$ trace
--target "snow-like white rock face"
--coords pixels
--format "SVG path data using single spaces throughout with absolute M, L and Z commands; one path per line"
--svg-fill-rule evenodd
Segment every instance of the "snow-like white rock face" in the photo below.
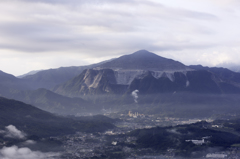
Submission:
M 115 71 L 114 72 L 115 76 L 117 83 L 117 84 L 126 85 L 130 85 L 133 80 L 137 77 L 138 77 L 147 72 L 148 71 L 140 70 L 117 70 Z
M 146 73 L 150 71 L 144 70 L 128 69 L 127 70 L 123 69 L 116 69 L 115 68 L 113 77 L 110 78 L 114 79 L 114 84 L 125 85 L 130 85 L 132 81 L 136 78 L 139 79 L 143 78 Z M 185 70 L 170 70 L 166 71 L 151 71 L 150 72 L 154 78 L 158 79 L 162 77 L 166 77 L 173 82 L 175 81 L 175 77 L 174 74 L 175 72 L 179 72 L 185 75 L 186 77 L 187 71 Z M 101 79 L 103 75 L 101 72 L 96 73 L 94 76 L 92 76 L 90 75 L 90 71 L 87 71 L 84 78 L 85 82 L 85 84 L 89 87 L 96 88 Z M 186 81 L 186 87 L 190 86 L 189 85 L 189 81 Z M 100 69 L 96 69 L 94 70 L 98 70 Z
M 172 83 L 175 79 L 174 74 L 176 72 L 180 72 L 178 71 L 151 71 L 151 72 L 154 78 L 155 77 L 157 79 L 162 78 L 160 77 L 165 77 L 169 78 L 170 81 L 171 79 Z
M 85 84 L 86 84 L 87 87 L 97 88 L 98 85 L 102 77 L 102 73 L 99 72 L 94 76 L 91 75 L 91 71 L 89 69 L 85 74 L 84 79 L 83 79 Z
M 84 80 L 84 83 L 87 84 L 85 85 L 89 87 L 93 82 L 94 80 L 95 79 L 91 77 L 91 75 L 90 70 L 86 70 L 88 71 L 86 72 L 83 80 Z
M 189 87 L 190 83 L 187 79 L 186 83 L 186 87 Z
M 114 70 L 115 77 L 117 82 L 117 84 L 128 85 L 130 85 L 132 81 L 136 78 L 141 78 L 143 74 L 144 74 L 149 71 L 143 70 Z M 174 82 L 175 78 L 174 73 L 176 72 L 180 72 L 186 75 L 186 70 L 181 71 L 177 71 L 171 70 L 173 71 L 151 71 L 151 74 L 157 79 L 161 78 L 162 77 L 166 77 L 173 82 Z
M 102 79 L 102 74 L 98 73 L 100 74 L 97 74 L 94 78 L 93 82 L 92 83 L 89 87 L 96 88 L 97 88 L 98 84 L 99 84 L 101 79 Z

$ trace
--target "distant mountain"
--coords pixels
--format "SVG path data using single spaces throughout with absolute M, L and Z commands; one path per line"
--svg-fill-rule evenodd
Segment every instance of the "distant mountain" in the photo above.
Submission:
M 10 74 L 8 74 L 2 71 L 0 71 L 0 95 L 2 94 L 6 94 L 6 92 L 9 92 L 11 90 L 26 90 L 31 88 L 32 87 L 27 84 L 29 83 L 25 83 L 27 82 L 21 79 L 17 78 L 14 76 Z
M 60 114 L 75 114 L 81 112 L 98 111 L 102 108 L 108 111 L 119 111 L 127 109 L 138 109 L 144 112 L 153 113 L 176 114 L 180 116 L 195 116 L 200 115 L 210 116 L 215 113 L 230 112 L 234 112 L 239 104 L 238 96 L 240 93 L 240 74 L 224 68 L 212 68 L 200 66 L 186 66 L 180 62 L 165 58 L 145 50 L 141 50 L 131 54 L 97 64 L 87 66 L 53 69 L 39 72 L 33 75 L 27 76 L 21 79 L 17 79 L 13 76 L 4 74 L 2 80 L 0 79 L 0 95 L 19 100 L 35 105 L 40 108 L 48 111 Z M 14 86 L 25 86 L 17 81 L 23 81 L 26 85 L 25 89 L 30 88 L 32 89 L 41 87 L 46 88 L 52 88 L 51 91 L 45 89 L 29 90 L 23 90 Z M 226 107 L 230 105 L 232 106 L 227 111 Z M 4 81 L 11 81 L 11 82 L 6 84 Z M 138 89 L 137 93 L 133 92 Z M 8 80 L 3 79 L 7 77 Z
M 52 91 L 59 94 L 70 97 L 79 97 L 103 106 L 107 109 L 110 109 L 115 111 L 132 110 L 148 114 L 159 114 L 176 117 L 210 117 L 214 114 L 220 113 L 234 113 L 238 108 L 240 89 L 240 74 L 223 68 L 207 68 L 200 66 L 191 66 L 187 67 L 179 62 L 163 58 L 147 51 L 141 50 L 141 51 L 128 55 L 123 56 L 92 69 L 86 69 L 81 74 L 70 80 L 53 88 Z M 139 90 L 134 94 L 135 90 Z
M 115 78 L 114 71 L 110 69 L 95 70 L 91 69 L 86 69 L 88 70 L 85 70 L 78 76 L 61 85 L 57 86 L 53 89 L 53 91 L 59 94 L 60 94 L 71 97 L 78 97 L 86 95 L 92 95 L 109 93 L 118 94 L 122 94 L 127 90 L 127 86 L 123 85 L 118 85 L 116 80 Z
M 238 64 L 229 63 L 227 64 L 218 65 L 215 67 L 221 67 L 226 68 L 234 72 L 236 72 L 240 73 L 240 65 Z
M 30 84 L 23 79 L 16 78 L 15 76 L 5 73 L 1 71 L 0 74 L 0 96 L 4 97 L 21 101 L 35 106 L 46 111 L 59 114 L 68 115 L 72 114 L 73 115 L 92 112 L 93 113 L 100 110 L 100 107 L 96 107 L 91 103 L 84 100 L 80 98 L 73 98 L 65 97 L 45 89 L 42 89 L 32 90 L 31 84 Z
M 122 95 L 126 93 L 131 94 L 132 91 L 139 90 L 141 94 L 167 93 L 180 92 L 205 93 L 215 94 L 236 93 L 240 93 L 240 74 L 231 71 L 226 69 L 216 69 L 212 68 L 206 69 L 192 66 L 188 67 L 176 61 L 164 58 L 144 50 L 141 50 L 132 54 L 123 56 L 101 65 L 96 68 L 83 71 L 80 75 L 72 79 L 65 83 L 55 87 L 53 91 L 59 94 L 71 97 L 80 97 L 88 95 L 113 94 L 118 94 Z
M 173 59 L 168 59 L 157 55 L 153 53 L 149 52 L 145 50 L 141 50 L 129 55 L 125 55 L 111 61 L 105 63 L 98 66 L 98 68 L 106 68 L 116 70 L 122 69 L 125 70 L 139 70 L 158 71 L 177 71 L 190 70 L 188 67 L 177 61 L 171 60 Z
M 96 67 L 101 64 L 106 62 L 108 61 L 105 61 L 95 64 L 83 66 L 62 67 L 55 69 L 43 70 L 31 75 L 28 75 L 21 78 L 28 82 L 31 87 L 35 89 L 42 88 L 50 89 L 57 85 L 67 81 L 82 73 L 83 70 L 92 68 Z
M 31 75 L 33 75 L 43 70 L 33 70 L 35 71 L 31 71 L 25 74 L 18 76 L 16 77 L 21 78 Z
M 0 97 L 0 129 L 4 129 L 7 125 L 12 125 L 16 126 L 19 130 L 23 131 L 29 135 L 49 136 L 56 135 L 61 135 L 65 134 L 74 133 L 77 131 L 88 131 L 92 132 L 105 131 L 110 128 L 114 127 L 110 122 L 112 121 L 106 122 L 105 123 L 106 119 L 96 121 L 97 120 L 71 119 L 53 115 L 53 114 L 46 112 L 27 104 L 21 102 Z M 96 118 L 100 119 L 99 117 Z
M 206 70 L 213 73 L 214 74 L 220 78 L 224 81 L 228 82 L 234 85 L 239 86 L 240 78 L 240 73 L 234 72 L 226 68 L 218 67 L 204 67 L 200 65 L 193 65 L 189 66 L 189 67 L 196 70 Z
M 102 108 L 96 106 L 90 102 L 88 102 L 80 98 L 71 98 L 60 95 L 45 89 L 41 88 L 42 89 L 23 91 L 15 91 L 11 92 L 11 94 L 7 96 L 6 97 L 24 102 L 35 106 L 43 110 L 53 113 L 64 115 L 74 115 L 86 113 L 94 113 L 98 112 Z
M 10 74 L 4 72 L 0 70 L 0 78 L 2 82 L 16 82 L 18 79 L 14 76 Z
M 142 94 L 147 94 L 164 93 L 185 92 L 200 93 L 221 94 L 223 90 L 219 86 L 216 80 L 221 80 L 217 78 L 219 77 L 214 77 L 212 76 L 214 75 L 207 71 L 189 71 L 185 74 L 180 72 L 175 72 L 172 77 L 172 82 L 167 76 L 156 79 L 152 74 L 152 72 L 148 72 L 146 75 L 141 78 L 137 78 L 131 83 L 129 87 L 129 91 L 131 92 L 135 90 L 139 90 Z M 240 92 L 240 87 L 239 89 L 239 94 Z
M 235 72 L 236 72 L 240 73 L 240 66 L 238 65 L 239 66 L 234 66 L 228 67 L 229 69 Z

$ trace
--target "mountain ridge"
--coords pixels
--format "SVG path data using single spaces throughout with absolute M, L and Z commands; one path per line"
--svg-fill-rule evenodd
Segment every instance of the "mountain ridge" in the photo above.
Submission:
M 94 132 L 105 131 L 110 128 L 112 128 L 115 126 L 111 123 L 111 119 L 108 119 L 108 123 L 106 117 L 97 117 L 99 120 L 103 118 L 103 121 L 99 121 L 95 120 L 94 118 L 90 120 L 82 119 L 74 119 L 55 115 L 51 113 L 47 112 L 28 104 L 15 100 L 8 99 L 6 98 L 0 97 L 0 129 L 4 129 L 7 125 L 12 125 L 16 126 L 20 130 L 22 130 L 27 133 L 27 135 L 47 136 L 49 137 L 53 135 L 63 135 L 75 133 L 77 131 L 83 131 Z
M 50 89 L 57 85 L 58 85 L 67 81 L 71 79 L 80 74 L 83 70 L 96 67 L 97 66 L 108 61 L 113 60 L 111 59 L 109 60 L 104 61 L 94 64 L 93 64 L 82 66 L 78 66 L 62 67 L 54 69 L 42 70 L 36 73 L 32 74 L 30 74 L 21 78 L 21 79 L 25 81 L 31 85 L 31 88 L 34 89 L 43 88 Z
M 130 70 L 128 69 L 141 70 L 147 70 L 158 71 L 162 71 L 175 70 L 173 71 L 180 70 L 190 70 L 188 67 L 177 61 L 171 60 L 173 59 L 168 59 L 157 55 L 146 50 L 140 50 L 138 51 L 128 55 L 124 55 L 111 61 L 105 63 L 98 66 L 98 69 L 109 68 L 114 70 L 117 69 Z
M 113 60 L 100 65 L 96 68 L 84 70 L 80 75 L 63 84 L 57 86 L 52 90 L 56 93 L 71 97 L 79 97 L 87 95 L 106 94 L 116 94 L 117 89 L 123 88 L 119 91 L 123 94 L 136 90 L 141 90 L 140 92 L 144 94 L 144 90 L 148 90 L 147 92 L 164 93 L 168 92 L 183 91 L 198 93 L 215 93 L 219 94 L 230 93 L 240 93 L 240 74 L 218 69 L 209 69 L 190 66 L 188 67 L 179 62 L 159 56 L 145 50 L 141 50 L 131 54 L 122 56 Z M 233 78 L 227 76 L 230 74 L 234 74 Z M 150 64 L 147 66 L 142 66 L 142 64 L 146 64 Z M 224 71 L 226 72 L 222 74 L 218 72 Z M 235 84 L 239 82 L 239 86 Z M 140 89 L 144 87 L 144 89 Z

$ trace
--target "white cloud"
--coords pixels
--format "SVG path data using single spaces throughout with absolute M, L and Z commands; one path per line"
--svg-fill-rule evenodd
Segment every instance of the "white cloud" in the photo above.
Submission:
M 13 147 L 3 147 L 0 151 L 0 155 L 1 159 L 50 159 L 60 155 L 59 153 L 45 153 L 38 151 L 33 151 L 28 148 L 20 148 L 16 146 L 11 146 Z
M 36 141 L 32 140 L 28 140 L 23 143 L 25 145 L 32 145 L 36 144 Z
M 165 1 L 161 0 L 95 0 L 91 1 L 79 0 L 10 0 L 0 2 L 0 70 L 17 75 L 25 73 L 31 70 L 38 70 L 53 67 L 68 66 L 68 64 L 77 65 L 87 64 L 90 61 L 99 62 L 99 59 L 104 59 L 125 54 L 129 54 L 141 49 L 145 49 L 169 57 L 181 57 L 175 59 L 185 63 L 192 62 L 192 64 L 199 62 L 211 65 L 224 61 L 228 61 L 235 58 L 231 51 L 232 48 L 238 48 L 239 38 L 240 33 L 239 28 L 239 20 L 240 14 L 237 0 L 233 0 L 229 1 L 225 0 L 196 1 L 184 0 L 180 1 L 174 0 Z M 204 61 L 203 57 L 205 53 L 221 52 L 223 44 L 227 49 L 223 50 L 229 57 L 229 59 L 213 60 Z M 7 54 L 12 55 L 7 58 L 3 58 Z
M 25 133 L 19 130 L 13 125 L 10 125 L 5 127 L 6 130 L 1 130 L 0 133 L 5 135 L 4 136 L 4 137 L 13 138 L 20 139 L 24 139 L 26 135 Z

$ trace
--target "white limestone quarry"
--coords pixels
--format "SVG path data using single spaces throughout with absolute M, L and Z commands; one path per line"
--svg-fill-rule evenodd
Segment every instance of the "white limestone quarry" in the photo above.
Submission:
M 131 83 L 135 78 L 140 76 L 146 73 L 148 71 L 142 70 L 115 70 L 114 72 L 117 83 L 117 84 L 126 85 L 130 85 Z
M 136 78 L 138 79 L 142 79 L 147 72 L 149 72 L 148 70 L 126 69 L 128 70 L 120 69 L 115 69 L 114 72 L 114 76 L 116 77 L 109 77 L 116 80 L 111 81 L 114 83 L 112 84 L 126 85 L 130 85 L 132 81 Z M 88 87 L 97 88 L 98 85 L 102 78 L 103 74 L 103 72 L 99 72 L 92 76 L 89 70 L 85 73 L 84 82 Z M 167 71 L 150 71 L 153 77 L 154 77 L 157 79 L 161 78 L 162 77 L 166 77 L 173 82 L 175 81 L 175 77 L 174 74 L 175 72 L 179 72 L 185 75 L 185 77 L 188 70 L 169 70 Z M 186 87 L 188 87 L 190 83 L 189 82 L 187 79 L 186 83 Z
M 126 85 L 130 85 L 132 81 L 136 78 L 141 79 L 144 74 L 148 72 L 147 70 L 114 70 L 115 77 L 117 82 L 117 84 Z M 174 73 L 176 72 L 180 72 L 184 74 L 186 77 L 186 70 L 181 71 L 177 70 L 177 71 L 172 70 L 170 71 L 150 71 L 154 78 L 158 79 L 162 77 L 166 77 L 173 82 L 175 81 Z
M 97 75 L 95 76 L 91 76 L 91 73 L 89 69 L 85 74 L 84 79 L 83 79 L 85 84 L 86 84 L 87 87 L 97 88 L 98 84 L 100 81 L 102 77 L 102 73 L 95 74 Z
M 187 71 L 183 70 L 185 71 L 151 71 L 154 78 L 155 77 L 157 79 L 161 78 L 162 77 L 167 77 L 170 81 L 174 82 L 175 80 L 174 72 L 175 74 L 175 72 L 179 72 L 185 74 L 186 77 L 186 73 L 185 72 Z
M 92 84 L 88 87 L 97 88 L 98 84 L 100 81 L 102 77 L 102 73 L 100 74 L 99 72 L 94 78 Z

